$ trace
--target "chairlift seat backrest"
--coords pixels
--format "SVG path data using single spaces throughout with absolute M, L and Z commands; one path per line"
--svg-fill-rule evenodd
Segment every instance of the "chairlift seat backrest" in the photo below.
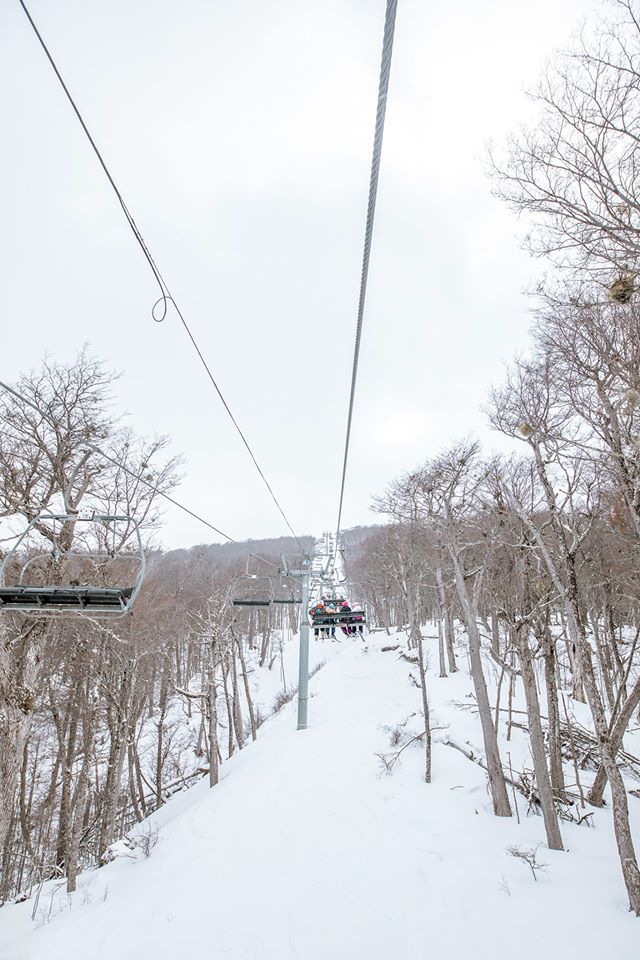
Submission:
M 235 583 L 231 602 L 235 606 L 270 607 L 274 599 L 274 591 L 271 578 L 246 574 L 239 577 Z
M 295 588 L 292 584 L 280 583 L 275 589 L 272 602 L 275 604 L 301 604 L 301 600 L 300 591 Z

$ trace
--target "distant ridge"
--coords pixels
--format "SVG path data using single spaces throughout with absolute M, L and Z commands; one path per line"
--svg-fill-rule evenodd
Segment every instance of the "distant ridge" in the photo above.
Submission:
M 177 559 L 186 559 L 194 557 L 224 564 L 228 564 L 241 559 L 244 560 L 250 553 L 263 554 L 270 558 L 279 558 L 281 554 L 294 554 L 299 553 L 298 543 L 291 535 L 277 538 L 249 539 L 241 542 L 227 543 L 200 544 L 187 548 L 180 548 L 161 552 L 164 557 L 173 557 Z M 379 530 L 382 525 L 372 525 L 368 526 L 358 526 L 341 531 L 346 551 L 358 553 L 357 549 L 364 540 Z M 304 535 L 299 538 L 306 550 L 312 551 L 318 536 Z

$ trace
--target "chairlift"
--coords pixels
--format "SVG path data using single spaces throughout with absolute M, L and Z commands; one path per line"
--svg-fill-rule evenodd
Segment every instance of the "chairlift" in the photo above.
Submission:
M 298 590 L 294 584 L 288 584 L 280 582 L 275 590 L 272 602 L 275 604 L 300 604 L 302 602 L 299 589 Z
M 305 569 L 310 569 L 311 562 L 307 554 L 301 553 L 285 554 L 280 554 L 281 560 L 279 572 L 281 577 L 288 578 L 300 578 Z
M 246 573 L 237 578 L 232 591 L 232 601 L 233 606 L 269 607 L 274 601 L 274 590 L 272 581 L 270 577 L 253 575 Z
M 310 608 L 311 619 L 313 627 L 349 626 L 364 627 L 366 623 L 366 611 L 358 604 L 349 605 L 345 598 L 324 596 Z M 342 606 L 346 602 L 348 607 Z
M 0 610 L 43 616 L 83 613 L 101 618 L 119 618 L 130 612 L 142 585 L 146 563 L 139 525 L 130 515 L 100 514 L 57 514 L 43 512 L 31 521 L 0 565 Z M 61 546 L 58 525 L 62 528 L 65 523 L 81 524 L 102 525 L 105 529 L 105 540 L 112 541 L 112 547 L 103 551 L 65 549 Z M 51 547 L 46 551 L 29 549 L 29 539 L 34 532 L 41 533 L 42 524 L 50 524 Z M 120 578 L 129 581 L 124 585 L 97 585 L 95 581 L 97 573 L 112 575 L 114 562 L 124 570 Z M 117 547 L 117 525 L 133 533 L 136 547 L 132 552 L 128 546 Z M 126 568 L 127 561 L 137 565 L 137 574 L 133 578 Z M 67 582 L 53 583 L 54 572 Z

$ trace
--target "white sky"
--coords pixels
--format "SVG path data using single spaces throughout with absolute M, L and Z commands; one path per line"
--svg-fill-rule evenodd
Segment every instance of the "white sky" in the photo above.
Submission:
M 316 533 L 335 524 L 347 405 L 385 0 L 108 0 L 30 0 L 33 13 L 143 233 L 297 533 Z M 368 505 L 390 480 L 459 435 L 475 432 L 497 447 L 480 410 L 490 383 L 500 379 L 505 361 L 527 345 L 527 303 L 521 291 L 538 267 L 518 246 L 518 222 L 491 194 L 482 161 L 486 140 L 499 140 L 531 113 L 523 91 L 534 83 L 545 58 L 566 39 L 592 5 L 586 0 L 482 0 L 452 3 L 400 0 L 343 525 L 374 522 Z M 16 0 L 0 6 L 0 123 L 4 136 L 0 193 L 3 326 L 0 378 L 11 380 L 39 363 L 44 353 L 69 361 L 84 343 L 121 373 L 116 400 L 139 433 L 166 433 L 186 459 L 186 476 L 176 496 L 236 538 L 275 536 L 287 532 L 174 315 L 158 326 L 149 314 L 157 289 L 121 211 Z M 172 509 L 167 511 L 164 544 L 175 546 L 211 540 L 207 530 Z

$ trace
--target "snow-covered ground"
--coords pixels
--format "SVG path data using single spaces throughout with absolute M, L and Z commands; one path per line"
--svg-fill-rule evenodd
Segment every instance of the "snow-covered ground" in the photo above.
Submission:
M 258 741 L 223 765 L 223 781 L 211 791 L 204 782 L 176 796 L 138 829 L 151 849 L 147 858 L 140 846 L 101 869 L 85 873 L 71 901 L 58 882 L 44 885 L 32 920 L 34 900 L 0 909 L 0 959 L 5 960 L 162 960 L 204 956 L 226 960 L 420 960 L 424 958 L 550 960 L 563 957 L 632 959 L 640 954 L 640 921 L 628 913 L 608 810 L 595 811 L 593 828 L 562 822 L 566 853 L 547 850 L 541 817 L 526 816 L 525 803 L 519 796 L 520 821 L 493 817 L 484 772 L 456 750 L 436 741 L 448 737 L 482 751 L 479 724 L 473 709 L 461 709 L 459 704 L 473 705 L 472 685 L 462 656 L 460 673 L 443 679 L 428 674 L 434 731 L 433 784 L 423 783 L 423 748 L 417 744 L 406 749 L 391 775 L 381 775 L 378 753 L 392 753 L 389 730 L 405 722 L 404 733 L 420 732 L 419 691 L 408 679 L 413 667 L 395 651 L 382 652 L 381 646 L 405 639 L 380 633 L 358 640 L 313 645 L 313 658 L 329 662 L 311 681 L 310 729 L 295 731 L 295 700 L 261 727 Z M 501 738 L 502 757 L 520 769 L 529 756 L 526 735 L 516 729 L 509 745 Z M 526 865 L 508 853 L 508 847 L 533 848 L 540 845 L 537 858 L 547 864 L 535 880 Z M 640 800 L 630 796 L 637 840 L 640 846 Z

